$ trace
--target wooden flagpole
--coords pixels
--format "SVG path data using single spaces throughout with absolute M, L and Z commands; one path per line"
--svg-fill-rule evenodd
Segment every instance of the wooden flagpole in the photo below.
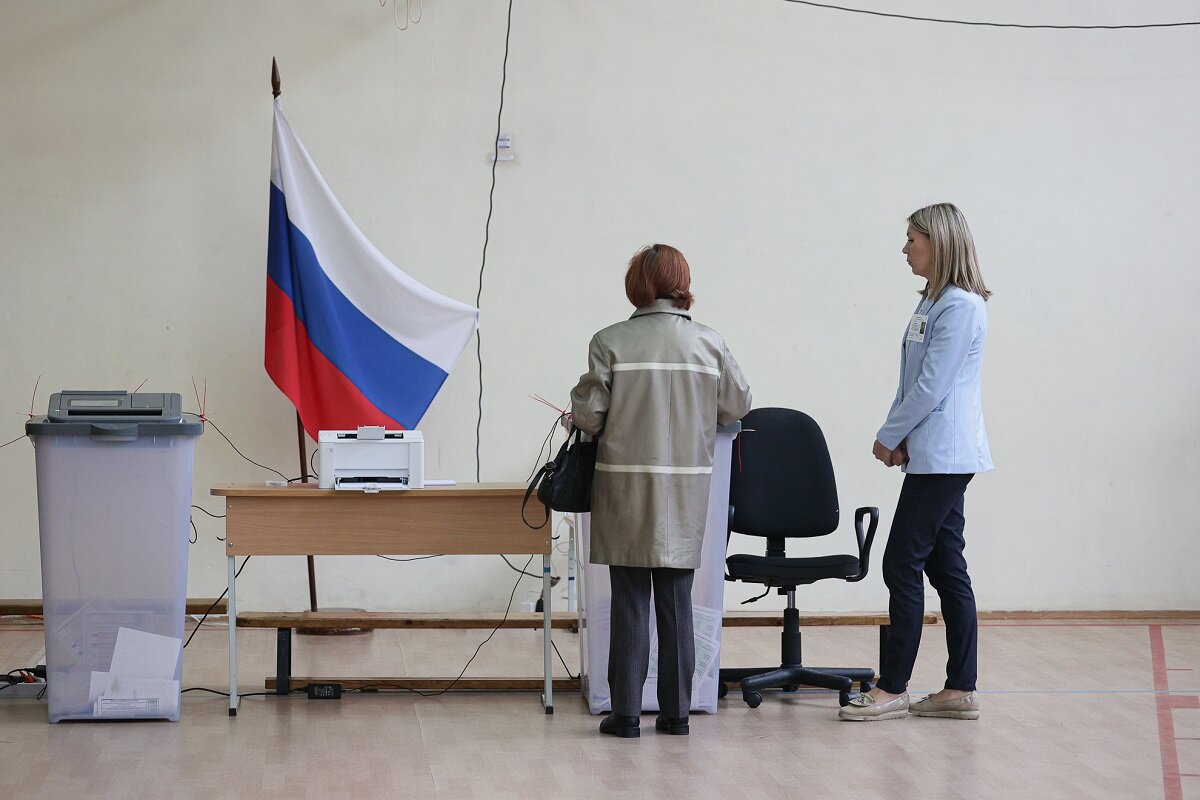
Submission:
M 302 483 L 307 483 L 310 477 L 305 432 L 298 409 L 296 415 L 300 473 Z M 307 555 L 308 586 L 311 611 L 318 611 L 314 555 Z M 368 629 L 356 628 L 320 628 L 300 629 L 300 634 L 328 635 L 360 634 L 369 632 Z M 271 78 L 272 92 L 274 99 L 281 95 L 281 81 L 276 60 L 273 56 Z
M 306 484 L 309 480 L 309 474 L 306 447 L 305 432 L 299 412 L 297 410 L 296 415 L 301 477 L 301 482 Z M 310 611 L 318 611 L 316 588 L 315 563 L 314 556 L 308 554 L 307 559 L 308 583 L 310 603 Z
M 307 452 L 305 437 L 305 433 L 300 415 L 297 409 L 296 415 L 301 483 L 307 483 L 309 479 Z M 310 605 L 310 610 L 318 611 L 316 590 L 315 561 L 313 555 L 308 555 L 307 560 L 308 582 Z M 281 81 L 276 59 L 272 58 L 271 78 L 272 94 L 275 99 L 281 95 Z

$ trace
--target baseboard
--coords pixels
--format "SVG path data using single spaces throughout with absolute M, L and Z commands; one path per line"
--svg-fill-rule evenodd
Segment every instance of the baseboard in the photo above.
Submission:
M 0 615 L 42 616 L 44 612 L 43 602 L 40 597 L 30 599 L 0 599 Z M 209 613 L 218 615 L 227 613 L 228 605 L 227 601 L 224 597 L 218 601 L 214 598 L 187 598 L 185 614 L 192 615 L 203 614 L 211 608 Z

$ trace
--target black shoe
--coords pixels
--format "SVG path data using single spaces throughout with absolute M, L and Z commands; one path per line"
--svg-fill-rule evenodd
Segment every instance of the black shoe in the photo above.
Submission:
M 636 716 L 629 716 L 610 713 L 601 721 L 599 729 L 602 734 L 609 734 L 624 738 L 640 738 L 640 718 Z
M 659 714 L 656 720 L 655 726 L 658 731 L 664 731 L 671 735 L 689 735 L 689 721 L 688 717 L 674 718 Z

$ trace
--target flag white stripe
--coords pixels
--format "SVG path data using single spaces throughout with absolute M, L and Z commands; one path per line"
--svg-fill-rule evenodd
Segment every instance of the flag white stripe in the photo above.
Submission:
M 626 473 L 667 474 L 690 475 L 703 475 L 712 473 L 712 467 L 679 467 L 652 465 L 619 465 L 597 462 L 595 466 L 596 470 L 609 472 Z
M 475 307 L 441 295 L 420 283 L 395 266 L 366 238 L 339 203 L 290 127 L 276 99 L 275 118 L 275 142 L 271 181 L 285 196 L 289 221 L 307 237 L 323 270 L 343 295 L 375 324 L 413 352 L 449 373 L 478 327 L 479 313 Z
M 627 363 L 614 365 L 613 372 L 622 371 L 657 370 L 670 371 L 690 371 L 719 376 L 720 372 L 718 368 L 701 364 L 660 362 L 631 362 Z

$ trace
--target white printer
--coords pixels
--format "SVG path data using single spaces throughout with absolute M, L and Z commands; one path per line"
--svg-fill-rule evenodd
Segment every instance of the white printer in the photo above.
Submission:
M 319 487 L 343 490 L 359 490 L 371 493 L 386 490 L 420 488 L 424 487 L 424 445 L 422 432 L 414 430 L 387 430 L 378 426 L 364 426 L 355 430 L 319 431 L 318 443 L 320 454 Z

